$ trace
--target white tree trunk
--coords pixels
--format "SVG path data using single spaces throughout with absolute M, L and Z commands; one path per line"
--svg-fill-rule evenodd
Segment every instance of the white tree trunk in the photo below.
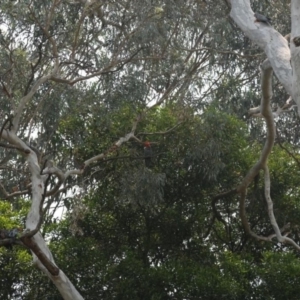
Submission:
M 292 0 L 291 3 L 291 41 L 290 45 L 291 51 L 291 63 L 293 71 L 292 82 L 292 89 L 293 93 L 292 95 L 295 102 L 297 103 L 298 107 L 298 113 L 300 116 L 300 4 L 299 0 Z M 297 41 L 297 38 L 299 43 L 297 47 L 295 41 Z
M 292 69 L 291 62 L 291 52 L 287 40 L 271 26 L 261 22 L 257 22 L 253 12 L 250 6 L 250 0 L 231 0 L 232 7 L 230 15 L 243 32 L 255 43 L 260 46 L 267 56 L 275 74 L 286 90 L 288 94 L 292 96 L 296 103 L 300 104 L 300 93 L 296 90 L 300 88 L 298 79 L 294 84 L 295 73 Z M 299 0 L 293 0 L 295 4 L 294 5 L 299 7 Z M 300 22 L 298 13 L 298 15 L 294 17 Z M 294 30 L 300 31 L 299 24 L 298 22 L 298 28 Z M 300 72 L 300 68 L 298 68 L 298 73 Z
M 83 298 L 68 278 L 56 265 L 50 250 L 39 231 L 34 236 L 27 238 L 27 245 L 34 245 L 34 247 L 30 247 L 33 255 L 33 261 L 52 281 L 56 286 L 65 300 L 83 300 Z M 41 208 L 44 190 L 44 185 L 43 176 L 39 173 L 41 172 L 36 153 L 21 140 L 12 132 L 8 131 L 3 131 L 2 137 L 8 141 L 12 145 L 16 146 L 24 156 L 26 158 L 32 177 L 32 204 L 26 220 L 26 231 L 32 231 L 36 229 L 39 223 L 41 216 Z M 48 269 L 40 260 L 36 255 L 37 252 L 44 256 L 47 263 Z M 54 271 L 49 273 L 49 269 Z M 38 249 L 37 251 L 33 251 L 33 249 Z

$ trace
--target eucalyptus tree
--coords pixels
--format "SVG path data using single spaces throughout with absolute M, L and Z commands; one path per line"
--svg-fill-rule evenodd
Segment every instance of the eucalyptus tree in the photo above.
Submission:
M 299 9 L 297 1 L 291 1 L 291 34 L 284 37 L 276 30 L 269 21 L 270 19 L 262 14 L 253 12 L 250 5 L 250 1 L 236 1 L 232 0 L 227 2 L 231 8 L 230 14 L 233 19 L 246 35 L 263 50 L 268 58 L 261 64 L 261 86 L 262 98 L 260 106 L 250 109 L 249 114 L 257 116 L 263 116 L 266 121 L 267 134 L 265 144 L 260 157 L 256 164 L 251 168 L 241 184 L 237 187 L 236 192 L 240 193 L 240 214 L 244 228 L 249 235 L 259 240 L 271 241 L 275 236 L 279 242 L 290 244 L 300 251 L 300 247 L 292 238 L 288 237 L 286 231 L 289 226 L 289 222 L 285 224 L 280 228 L 275 216 L 270 191 L 271 183 L 268 165 L 268 158 L 272 150 L 275 139 L 275 128 L 274 117 L 280 115 L 285 111 L 291 108 L 294 100 L 298 108 L 299 114 L 299 92 L 298 71 L 299 56 L 298 41 L 299 29 L 297 16 L 299 15 Z M 250 184 L 259 173 L 262 169 L 264 173 L 264 180 L 265 196 L 267 203 L 269 216 L 274 232 L 266 236 L 259 235 L 253 231 L 247 217 L 246 209 L 247 189 Z M 272 93 L 272 77 L 273 71 L 289 96 L 287 101 L 275 111 L 272 111 L 271 105 Z
M 106 178 L 101 173 L 101 162 L 108 161 L 123 152 L 123 156 L 139 156 L 141 151 L 137 150 L 156 128 L 151 122 L 151 114 L 160 107 L 167 105 L 174 106 L 172 123 L 163 122 L 157 134 L 167 133 L 179 127 L 196 113 L 200 113 L 209 105 L 218 101 L 218 106 L 238 114 L 245 119 L 245 105 L 254 104 L 259 91 L 257 81 L 258 71 L 256 67 L 262 58 L 262 51 L 251 43 L 227 16 L 230 11 L 236 23 L 262 47 L 267 39 L 271 37 L 277 48 L 266 53 L 278 77 L 290 95 L 297 100 L 296 80 L 293 89 L 289 84 L 291 73 L 287 43 L 271 26 L 256 22 L 248 2 L 244 1 L 244 7 L 237 1 L 216 3 L 210 0 L 166 1 L 90 1 L 86 0 L 20 1 L 3 0 L 0 5 L 0 33 L 1 87 L 0 102 L 2 122 L 0 133 L 1 142 L 1 197 L 14 205 L 16 198 L 22 197 L 31 203 L 24 230 L 19 230 L 11 237 L 11 229 L 6 227 L 0 245 L 20 244 L 29 248 L 32 254 L 34 263 L 51 279 L 65 299 L 82 299 L 81 295 L 63 272 L 56 264 L 40 230 L 44 220 L 52 219 L 54 209 L 62 204 L 70 208 L 69 199 L 79 191 L 78 200 L 93 187 L 103 187 Z M 134 200 L 138 192 L 130 187 L 130 182 L 136 181 L 141 185 L 150 178 L 161 189 L 166 182 L 163 172 L 156 176 L 147 170 L 138 169 L 140 173 L 132 171 L 122 182 L 125 192 Z M 245 196 L 246 188 L 262 166 L 268 175 L 265 162 L 272 147 L 274 128 L 271 118 L 272 113 L 268 111 L 269 138 L 262 164 L 258 165 L 235 191 Z M 190 163 L 196 158 L 201 161 L 215 147 L 207 145 L 201 153 L 195 146 L 192 151 Z M 208 176 L 212 177 L 223 168 L 213 156 L 213 168 L 206 164 L 202 170 Z M 270 72 L 268 68 L 264 72 L 264 98 L 270 97 Z M 248 232 L 257 237 L 249 228 L 244 211 L 244 196 L 240 202 L 243 223 Z M 273 8 L 281 20 L 285 18 L 279 12 L 286 8 L 276 0 Z M 292 242 L 281 235 L 272 218 L 279 240 Z M 154 202 L 160 197 L 159 193 L 151 198 Z M 110 172 L 116 172 L 116 179 L 119 171 L 112 167 Z M 224 223 L 224 218 L 216 212 L 217 217 Z M 297 34 L 292 32 L 292 40 L 296 40 Z M 281 30 L 286 28 L 283 21 L 280 25 Z M 261 113 L 257 108 L 250 112 Z M 180 152 L 185 146 L 175 148 Z M 269 199 L 268 188 L 265 194 Z M 263 5 L 255 2 L 256 7 Z M 242 95 L 245 101 L 238 99 Z M 243 22 L 238 22 L 243 15 Z
M 2 123 L 0 132 L 1 142 L 1 197 L 13 204 L 15 197 L 23 197 L 32 203 L 25 222 L 25 230 L 4 228 L 0 245 L 20 244 L 30 249 L 34 262 L 54 283 L 64 299 L 82 299 L 81 295 L 61 269 L 57 266 L 46 242 L 40 231 L 44 218 L 52 215 L 51 205 L 63 198 L 77 182 L 70 178 L 80 176 L 97 162 L 115 154 L 130 139 L 142 144 L 142 139 L 136 136 L 137 130 L 149 112 L 167 102 L 177 102 L 181 109 L 177 116 L 178 125 L 186 118 L 185 109 L 195 101 L 200 102 L 203 88 L 209 93 L 215 86 L 214 74 L 210 78 L 209 86 L 205 85 L 205 75 L 209 70 L 209 60 L 213 59 L 212 37 L 207 37 L 212 24 L 205 1 L 105 1 L 52 1 L 1 1 L 0 7 L 1 79 L 2 92 L 0 98 Z M 89 156 L 89 147 L 81 147 L 87 140 L 89 125 L 97 126 L 100 130 L 109 130 L 112 123 L 108 115 L 126 104 L 130 107 L 131 119 L 129 129 L 116 131 L 118 135 L 103 144 L 99 138 L 98 153 Z M 75 139 L 70 140 L 68 133 L 59 131 L 70 121 L 83 123 Z M 81 118 L 68 119 L 69 110 L 77 113 Z M 217 76 L 224 77 L 224 71 Z M 81 149 L 84 154 L 78 156 Z M 223 14 L 220 8 L 217 13 Z

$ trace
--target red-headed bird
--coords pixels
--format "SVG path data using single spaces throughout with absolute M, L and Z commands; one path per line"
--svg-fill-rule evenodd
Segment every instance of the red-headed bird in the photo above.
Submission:
M 146 141 L 145 143 L 144 141 L 144 151 L 145 165 L 148 169 L 149 168 L 153 167 L 153 164 L 152 159 L 153 153 L 152 151 L 150 142 Z

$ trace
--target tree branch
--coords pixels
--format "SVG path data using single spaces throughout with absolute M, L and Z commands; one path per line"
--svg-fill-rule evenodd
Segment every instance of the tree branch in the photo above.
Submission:
M 292 85 L 293 71 L 290 62 L 291 56 L 287 40 L 272 27 L 265 25 L 260 22 L 255 22 L 256 19 L 250 5 L 250 0 L 231 0 L 231 10 L 230 15 L 235 22 L 241 29 L 254 43 L 258 44 L 260 48 L 264 50 L 277 77 L 284 87 L 289 95 L 293 95 L 293 98 L 296 99 L 293 94 Z
M 267 164 L 267 159 L 270 154 L 274 144 L 275 136 L 275 128 L 273 116 L 270 105 L 270 101 L 272 96 L 272 69 L 270 64 L 268 60 L 264 60 L 266 61 L 262 64 L 261 73 L 262 73 L 261 78 L 262 95 L 261 104 L 261 112 L 264 117 L 266 122 L 267 132 L 267 136 L 265 144 L 260 157 L 256 164 L 251 168 L 245 177 L 240 185 L 237 189 L 238 193 L 240 193 L 240 217 L 244 228 L 247 233 L 254 238 L 259 240 L 270 241 L 272 237 L 266 237 L 260 236 L 252 231 L 247 218 L 245 201 L 248 187 L 260 170 L 265 168 Z

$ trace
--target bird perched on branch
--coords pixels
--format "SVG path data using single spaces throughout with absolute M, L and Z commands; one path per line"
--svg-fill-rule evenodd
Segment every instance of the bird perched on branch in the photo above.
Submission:
M 145 143 L 144 141 L 144 151 L 145 165 L 147 168 L 151 168 L 153 167 L 153 163 L 152 159 L 153 153 L 152 151 L 150 142 L 146 141 Z
M 271 20 L 270 18 L 265 16 L 261 14 L 256 12 L 254 15 L 256 19 L 256 22 L 259 22 L 264 23 L 269 26 L 273 26 L 271 24 Z

